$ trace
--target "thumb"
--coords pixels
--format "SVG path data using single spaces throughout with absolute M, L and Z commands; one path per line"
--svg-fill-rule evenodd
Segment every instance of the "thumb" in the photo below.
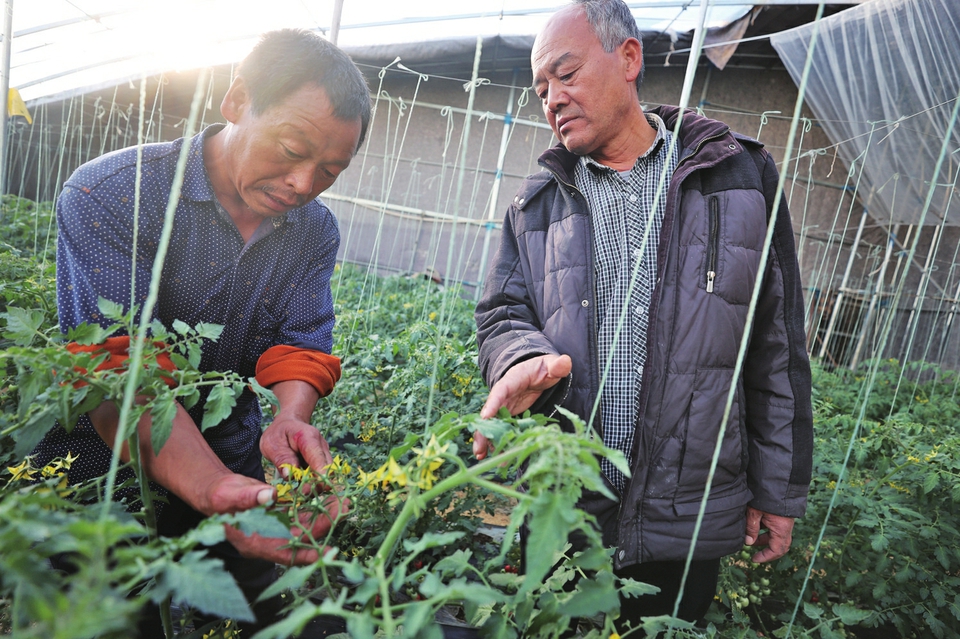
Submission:
M 547 362 L 547 369 L 548 375 L 552 378 L 564 378 L 568 376 L 572 369 L 572 361 L 569 355 L 563 354 Z
M 753 508 L 748 507 L 746 519 L 745 542 L 746 545 L 752 545 L 756 542 L 759 535 L 760 525 L 762 514 L 761 512 Z

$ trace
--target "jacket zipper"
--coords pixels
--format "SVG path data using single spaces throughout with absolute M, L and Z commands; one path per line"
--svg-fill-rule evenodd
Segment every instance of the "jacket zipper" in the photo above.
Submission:
M 681 174 L 681 165 L 697 155 L 705 144 L 721 138 L 729 133 L 729 127 L 714 134 L 702 138 L 691 153 L 680 159 L 671 177 L 670 186 L 667 190 L 673 189 L 675 184 L 681 184 L 692 171 Z M 643 477 L 640 484 L 640 492 L 641 498 L 636 515 L 638 519 L 642 519 L 644 502 L 642 497 L 649 479 L 650 464 L 648 459 L 643 459 Z M 647 400 L 646 396 L 650 388 L 644 384 L 640 404 L 640 416 L 645 415 Z M 649 327 L 655 327 L 657 318 L 652 312 L 648 319 Z M 640 450 L 631 470 L 640 468 Z M 671 338 L 667 351 L 668 360 L 673 350 Z M 637 554 L 642 554 L 642 541 L 638 539 Z M 622 497 L 621 505 L 618 511 L 618 544 L 619 542 L 619 534 L 620 510 L 622 510 Z M 679 210 L 679 205 L 675 203 L 674 218 Z M 662 278 L 663 274 L 658 264 L 658 278 Z M 615 566 L 619 567 L 619 556 L 614 558 Z M 636 481 L 638 477 L 634 475 L 631 481 Z M 676 192 L 679 193 L 680 188 L 676 186 Z
M 717 267 L 717 261 L 719 249 L 719 207 L 717 198 L 715 196 L 710 198 L 709 203 L 709 209 L 707 255 L 706 292 L 713 293 Z

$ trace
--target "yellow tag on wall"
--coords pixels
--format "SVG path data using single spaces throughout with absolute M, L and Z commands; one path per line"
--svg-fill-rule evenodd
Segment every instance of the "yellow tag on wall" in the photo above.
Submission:
M 20 95 L 18 90 L 14 88 L 10 88 L 8 93 L 7 108 L 7 112 L 9 117 L 17 115 L 23 116 L 27 120 L 28 124 L 32 124 L 32 118 L 28 111 L 26 106 Z

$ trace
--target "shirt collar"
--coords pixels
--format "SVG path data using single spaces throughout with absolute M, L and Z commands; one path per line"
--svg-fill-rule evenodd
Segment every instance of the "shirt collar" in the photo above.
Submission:
M 190 140 L 190 151 L 185 172 L 183 185 L 181 190 L 182 196 L 193 201 L 202 202 L 214 200 L 214 194 L 203 160 L 204 140 L 218 132 L 226 125 L 220 123 L 209 125 Z
M 667 129 L 662 119 L 656 114 L 648 112 L 645 114 L 647 121 L 655 132 L 655 139 L 648 149 L 638 158 L 634 166 L 650 157 L 655 155 L 660 152 L 667 135 Z M 591 156 L 581 156 L 580 162 L 586 167 L 602 172 L 614 172 L 615 170 L 596 161 Z

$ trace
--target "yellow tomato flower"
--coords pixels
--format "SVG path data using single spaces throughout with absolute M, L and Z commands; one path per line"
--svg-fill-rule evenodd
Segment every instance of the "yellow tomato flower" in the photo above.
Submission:
M 337 474 L 343 476 L 349 475 L 352 471 L 352 469 L 348 463 L 342 460 L 340 456 L 337 455 L 326 471 L 330 474 Z
M 292 501 L 292 496 L 289 494 L 291 490 L 291 485 L 284 483 L 276 485 L 277 493 L 277 502 L 288 502 Z
M 36 470 L 30 465 L 31 457 L 26 457 L 19 465 L 12 467 L 7 467 L 7 471 L 12 475 L 10 481 L 14 481 L 22 479 L 29 480 L 33 480 Z
M 405 487 L 408 482 L 408 478 L 405 472 L 392 457 L 380 470 L 383 471 L 382 478 L 382 488 L 386 489 L 389 483 L 393 483 L 399 487 Z

